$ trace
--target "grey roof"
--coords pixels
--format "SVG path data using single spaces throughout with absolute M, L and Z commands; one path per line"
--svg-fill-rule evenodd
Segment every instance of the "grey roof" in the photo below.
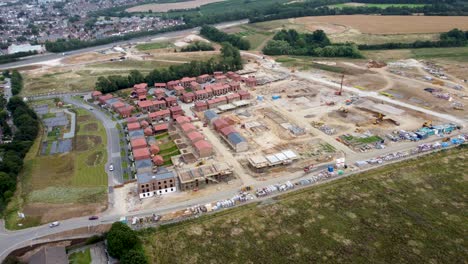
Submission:
M 142 129 L 138 130 L 129 131 L 129 137 L 132 139 L 144 137 L 144 130 Z
M 65 116 L 61 116 L 59 117 L 54 117 L 43 119 L 44 124 L 48 127 L 64 126 L 68 124 L 68 118 Z
M 235 145 L 240 143 L 242 142 L 246 142 L 246 140 L 237 132 L 232 132 L 234 133 L 230 133 L 227 137 L 230 142 Z
M 64 247 L 44 247 L 33 255 L 30 258 L 28 263 L 31 264 L 68 264 L 68 258 Z
M 217 113 L 212 110 L 206 110 L 204 113 L 205 118 L 206 118 L 211 121 L 212 120 L 219 117 Z
M 168 169 L 162 168 L 155 174 L 151 173 L 144 173 L 138 174 L 136 175 L 138 183 L 141 184 L 150 182 L 153 180 L 158 180 L 171 179 L 175 177 L 174 173 L 175 172 L 171 171 L 166 170 Z
M 43 105 L 38 105 L 33 107 L 34 111 L 39 115 L 43 115 L 48 113 L 49 111 L 48 105 L 46 104 L 41 104 Z
M 139 160 L 135 161 L 135 165 L 136 169 L 140 169 L 150 167 L 152 167 L 153 163 L 152 165 L 152 160 L 150 159 L 146 159 L 142 160 Z
M 107 100 L 104 102 L 108 105 L 111 105 L 119 101 L 121 101 L 117 98 L 112 98 Z

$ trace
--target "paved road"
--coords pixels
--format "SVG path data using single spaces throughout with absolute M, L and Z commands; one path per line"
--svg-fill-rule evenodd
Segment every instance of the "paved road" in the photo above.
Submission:
M 121 160 L 120 151 L 120 135 L 118 129 L 116 128 L 117 122 L 113 121 L 109 116 L 102 112 L 80 101 L 76 100 L 69 96 L 64 96 L 63 98 L 64 102 L 75 105 L 76 106 L 85 109 L 92 114 L 99 120 L 101 121 L 106 131 L 107 137 L 107 143 L 108 161 L 106 164 L 106 171 L 108 174 L 108 183 L 109 187 L 119 184 L 123 183 L 123 177 Z M 111 162 L 114 166 L 114 171 L 109 171 L 108 169 Z
M 197 27 L 195 28 L 178 31 L 157 34 L 150 36 L 142 37 L 129 40 L 116 42 L 108 44 L 82 49 L 66 52 L 66 55 L 62 55 L 62 53 L 51 53 L 29 57 L 19 61 L 5 64 L 0 64 L 0 69 L 5 69 L 21 67 L 30 65 L 35 64 L 39 64 L 43 62 L 58 59 L 64 58 L 84 53 L 97 51 L 106 49 L 111 48 L 115 46 L 128 44 L 137 42 L 148 41 L 154 38 L 171 38 L 180 37 L 192 33 L 197 33 L 201 28 Z M 218 28 L 224 28 L 242 24 L 247 24 L 249 20 L 238 20 L 240 21 L 235 21 L 216 24 L 214 26 Z

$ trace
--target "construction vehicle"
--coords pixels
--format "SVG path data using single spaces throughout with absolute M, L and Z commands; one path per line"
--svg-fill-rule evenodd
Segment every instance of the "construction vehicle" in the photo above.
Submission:
M 343 74 L 341 79 L 340 90 L 335 92 L 335 95 L 341 96 L 342 95 L 343 85 L 344 78 L 344 74 Z
M 424 122 L 422 126 L 424 127 L 428 127 L 428 128 L 432 127 L 432 120 L 428 120 Z
M 311 165 L 305 166 L 303 169 L 305 173 L 308 173 L 314 166 L 312 163 Z
M 246 192 L 252 190 L 253 189 L 252 186 L 242 186 L 241 189 L 242 192 Z
M 348 113 L 350 111 L 348 109 L 344 107 L 340 107 L 339 110 L 340 111 L 344 113 Z
M 450 141 L 450 138 L 448 137 L 445 138 L 444 139 L 443 137 L 442 142 L 446 142 Z
M 383 121 L 383 119 L 384 115 L 380 113 L 379 112 L 378 116 L 373 123 L 375 125 L 376 125 Z

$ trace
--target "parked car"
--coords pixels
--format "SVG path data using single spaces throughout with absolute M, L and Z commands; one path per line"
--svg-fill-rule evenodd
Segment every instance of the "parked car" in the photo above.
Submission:
M 114 168 L 113 164 L 110 164 L 109 167 L 109 171 L 113 171 L 114 169 Z
M 90 215 L 89 220 L 96 220 L 100 218 L 97 216 L 91 216 Z
M 56 227 L 60 225 L 60 222 L 56 221 L 55 221 L 49 224 L 50 229 L 51 228 Z

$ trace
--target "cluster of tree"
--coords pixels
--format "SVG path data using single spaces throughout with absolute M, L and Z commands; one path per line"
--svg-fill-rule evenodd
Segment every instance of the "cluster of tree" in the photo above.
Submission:
M 135 232 L 126 225 L 120 222 L 115 222 L 109 231 L 106 236 L 108 253 L 113 257 L 119 259 L 121 264 L 145 264 L 149 262 L 144 254 L 142 246 L 141 241 Z
M 0 57 L 0 64 L 14 62 L 18 60 L 19 58 L 33 55 L 37 54 L 37 51 L 30 51 L 26 52 L 20 52 L 12 54 L 2 55 Z
M 219 42 L 227 42 L 238 48 L 242 50 L 248 50 L 250 47 L 250 43 L 246 40 L 241 38 L 240 36 L 228 34 L 219 30 L 212 26 L 203 25 L 200 31 L 200 34 L 206 38 L 212 41 Z
M 417 41 L 410 43 L 393 42 L 387 43 L 370 45 L 364 44 L 358 46 L 360 50 L 368 50 L 391 49 L 411 49 L 422 48 L 445 47 L 460 47 L 468 45 L 468 31 L 463 32 L 463 31 L 458 29 L 454 29 L 440 35 L 440 40 L 436 41 Z
M 321 30 L 317 30 L 312 33 L 305 33 L 301 34 L 293 29 L 288 30 L 281 30 L 267 43 L 263 49 L 263 53 L 267 55 L 298 55 L 324 57 L 347 57 L 358 58 L 362 57 L 356 45 L 350 44 L 332 45 L 325 32 Z
M 16 70 L 13 70 L 10 76 L 11 80 L 11 86 L 12 94 L 15 95 L 19 94 L 21 91 L 23 87 L 23 78 L 21 74 Z
M 393 15 L 411 15 L 415 13 L 421 13 L 427 15 L 443 15 L 447 16 L 458 15 L 468 15 L 468 5 L 454 1 L 450 3 L 446 2 L 436 1 L 432 4 L 421 6 L 391 6 L 384 8 L 372 6 L 362 6 L 338 8 L 329 7 L 330 4 L 343 3 L 343 1 L 323 0 L 319 0 L 317 1 L 307 1 L 288 4 L 275 9 L 270 9 L 271 12 L 262 12 L 249 16 L 249 22 L 252 23 L 267 21 L 297 17 L 312 16 L 337 15 L 370 14 Z M 386 3 L 383 1 L 373 1 L 373 3 Z M 327 2 L 329 4 L 323 4 Z
M 221 54 L 219 59 L 212 58 L 207 61 L 192 61 L 189 63 L 173 65 L 168 68 L 160 69 L 156 69 L 150 72 L 147 76 L 143 76 L 138 70 L 132 70 L 128 76 L 113 75 L 106 77 L 99 77 L 96 84 L 96 89 L 104 93 L 107 93 L 131 87 L 135 84 L 145 82 L 151 86 L 158 82 L 166 82 L 179 79 L 186 76 L 197 76 L 206 73 L 210 73 L 216 71 L 236 71 L 242 69 L 242 61 L 239 50 L 228 43 L 222 43 Z
M 213 46 L 209 43 L 202 41 L 195 41 L 195 42 L 190 44 L 186 46 L 181 49 L 181 52 L 185 52 L 202 51 L 211 51 L 215 50 Z
M 33 110 L 18 96 L 13 96 L 7 104 L 7 108 L 12 115 L 14 125 L 16 127 L 12 143 L 0 145 L 0 152 L 2 156 L 0 163 L 0 211 L 4 211 L 3 210 L 15 192 L 17 176 L 23 165 L 23 158 L 29 150 L 38 134 L 39 128 L 39 121 L 37 116 Z M 6 118 L 7 114 L 4 113 L 0 114 L 0 118 Z

